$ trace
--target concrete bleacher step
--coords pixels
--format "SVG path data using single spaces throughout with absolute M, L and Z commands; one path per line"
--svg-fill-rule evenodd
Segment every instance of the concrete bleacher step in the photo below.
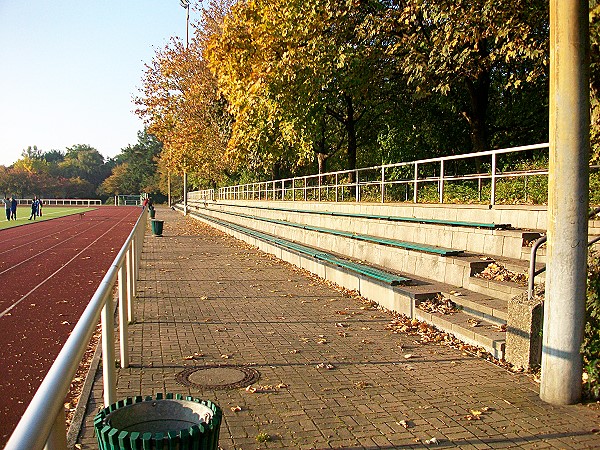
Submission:
M 413 299 L 415 307 L 413 315 L 417 318 L 433 325 L 442 331 L 450 333 L 470 344 L 483 348 L 500 360 L 504 355 L 505 331 L 508 309 L 508 301 L 488 296 L 462 288 L 458 288 L 447 284 L 435 282 L 422 278 L 413 280 L 414 284 L 396 287 L 396 290 Z M 440 295 L 449 300 L 456 305 L 456 312 L 450 314 L 432 313 L 420 309 L 420 304 L 428 300 L 434 299 Z
M 338 230 L 330 228 L 314 226 L 306 224 L 276 219 L 265 218 L 252 215 L 239 213 L 225 212 L 225 214 L 233 215 L 242 218 L 253 220 L 258 220 L 288 227 L 299 228 L 308 231 L 313 231 L 319 233 L 324 233 L 356 240 L 368 242 L 422 252 L 436 254 L 444 256 L 450 256 L 463 253 L 463 249 L 453 249 L 435 245 L 428 245 L 381 237 L 373 236 L 361 233 Z M 207 211 L 222 212 L 211 208 L 205 208 Z
M 483 278 L 471 277 L 467 286 L 468 289 L 482 294 L 508 301 L 516 296 L 520 295 L 528 290 L 525 284 L 508 281 L 502 281 L 490 280 Z
M 467 343 L 484 349 L 496 358 L 500 359 L 504 358 L 505 350 L 505 338 L 506 334 L 504 327 L 493 324 L 483 320 L 476 320 L 462 310 L 452 314 L 432 313 L 415 308 L 415 318 L 431 324 L 442 330 L 452 334 L 459 339 Z
M 463 289 L 456 288 L 452 290 L 441 290 L 441 294 L 450 299 L 462 309 L 465 313 L 488 322 L 495 325 L 502 325 L 506 324 L 508 312 L 508 302 L 502 299 L 485 295 L 475 292 Z
M 310 210 L 297 207 L 258 206 L 245 204 L 215 203 L 205 204 L 197 201 L 193 207 L 211 209 L 215 212 L 242 214 L 258 219 L 279 220 L 310 226 L 328 228 L 351 233 L 427 245 L 434 243 L 440 247 L 457 251 L 481 252 L 494 257 L 506 257 L 529 260 L 529 254 L 522 251 L 522 247 L 538 238 L 542 233 L 538 230 L 513 227 L 509 223 L 479 222 L 473 220 L 484 216 L 469 216 L 471 220 L 458 220 L 457 217 L 437 218 L 414 216 L 400 216 L 391 214 L 366 213 L 361 210 L 353 212 Z

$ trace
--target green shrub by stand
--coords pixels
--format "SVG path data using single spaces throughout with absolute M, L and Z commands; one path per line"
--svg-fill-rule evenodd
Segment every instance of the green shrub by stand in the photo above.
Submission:
M 582 349 L 584 373 L 584 396 L 592 400 L 600 400 L 600 294 L 600 253 L 590 248 L 588 259 L 587 299 L 586 300 L 586 321 Z

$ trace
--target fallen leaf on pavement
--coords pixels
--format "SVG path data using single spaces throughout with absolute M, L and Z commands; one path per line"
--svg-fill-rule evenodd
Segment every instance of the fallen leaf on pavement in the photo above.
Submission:
M 404 420 L 404 419 L 395 423 L 402 426 L 406 429 L 410 428 L 413 426 L 410 420 Z
M 324 369 L 331 370 L 335 368 L 332 364 L 326 363 L 320 363 L 316 365 L 317 370 L 318 369 Z

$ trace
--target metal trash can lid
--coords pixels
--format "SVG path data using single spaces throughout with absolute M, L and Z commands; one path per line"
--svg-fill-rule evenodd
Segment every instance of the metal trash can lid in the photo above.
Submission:
M 154 433 L 183 430 L 199 424 L 210 424 L 214 414 L 213 410 L 207 406 L 193 401 L 176 399 L 162 399 L 158 400 L 143 401 L 119 408 L 109 413 L 104 419 L 104 424 L 122 431 L 146 433 Z

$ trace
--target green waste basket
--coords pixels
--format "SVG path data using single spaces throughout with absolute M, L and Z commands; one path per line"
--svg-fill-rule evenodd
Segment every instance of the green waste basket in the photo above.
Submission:
M 155 219 L 151 220 L 151 224 L 152 234 L 155 236 L 162 236 L 163 226 L 164 221 L 160 220 L 153 220 Z
M 155 217 L 156 212 L 154 208 L 150 207 L 149 210 L 150 218 L 152 219 L 156 218 Z
M 156 399 L 150 396 L 143 398 L 139 396 L 122 400 L 103 409 L 95 416 L 94 427 L 100 450 L 177 449 L 183 450 L 200 449 L 214 450 L 218 449 L 219 432 L 222 419 L 222 410 L 212 402 L 179 395 L 167 394 L 165 399 L 162 394 L 157 394 Z

